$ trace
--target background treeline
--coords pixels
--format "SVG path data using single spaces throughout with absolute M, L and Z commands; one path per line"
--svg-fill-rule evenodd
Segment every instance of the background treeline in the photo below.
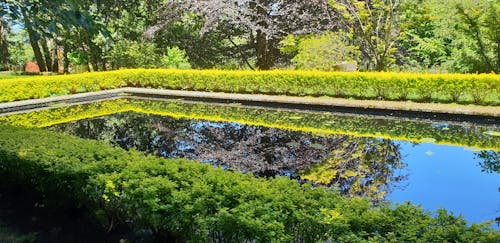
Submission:
M 427 72 L 500 72 L 500 0 L 377 0 L 363 1 L 341 0 L 237 0 L 179 1 L 157 0 L 5 0 L 0 3 L 0 69 L 22 69 L 22 65 L 28 61 L 35 61 L 42 71 L 98 71 L 111 69 L 145 67 L 252 69 L 294 68 L 299 69 L 338 70 L 345 62 L 356 63 L 360 70 L 381 70 Z

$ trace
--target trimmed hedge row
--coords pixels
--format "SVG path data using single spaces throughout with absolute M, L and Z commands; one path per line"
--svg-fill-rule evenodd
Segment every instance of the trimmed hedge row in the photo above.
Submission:
M 468 104 L 499 105 L 500 75 L 492 74 L 422 74 L 400 73 L 351 73 L 308 71 L 232 71 L 210 70 L 187 70 L 135 69 L 72 75 L 8 79 L 0 82 L 0 102 L 30 99 L 124 87 L 137 87 L 224 92 L 243 93 L 276 94 L 298 96 L 325 96 L 367 99 L 408 100 L 421 102 L 462 103 Z
M 44 193 L 49 199 L 57 198 L 51 203 L 78 202 L 85 206 L 105 227 L 127 224 L 137 232 L 149 232 L 157 237 L 173 237 L 180 241 L 203 242 L 316 242 L 330 239 L 339 242 L 397 241 L 402 242 L 497 242 L 500 238 L 500 234 L 485 225 L 468 225 L 463 219 L 452 216 L 440 209 L 434 217 L 418 207 L 407 204 L 399 205 L 394 208 L 384 204 L 373 209 L 368 201 L 357 198 L 343 198 L 325 187 L 312 187 L 308 184 L 300 185 L 295 181 L 283 177 L 269 180 L 256 178 L 251 175 L 226 171 L 194 162 L 177 159 L 168 160 L 144 155 L 138 152 L 113 148 L 98 141 L 84 140 L 62 134 L 36 129 L 0 125 L 0 181 L 3 185 L 22 186 Z
M 144 100 L 131 100 L 121 99 L 117 100 L 98 102 L 85 105 L 78 105 L 47 110 L 41 110 L 23 114 L 17 114 L 9 116 L 0 116 L 0 120 L 12 124 L 34 127 L 44 127 L 67 122 L 128 111 L 190 119 L 197 119 L 214 121 L 237 122 L 252 125 L 323 134 L 345 134 L 358 137 L 365 137 L 384 138 L 414 142 L 429 142 L 459 146 L 466 146 L 486 150 L 500 150 L 500 136 L 489 127 L 483 126 L 448 125 L 444 126 L 437 126 L 431 123 L 403 120 L 377 119 L 360 116 L 337 116 L 333 114 L 316 112 L 312 113 L 284 111 L 280 110 L 254 109 L 231 106 L 221 106 L 198 103 L 185 103 Z

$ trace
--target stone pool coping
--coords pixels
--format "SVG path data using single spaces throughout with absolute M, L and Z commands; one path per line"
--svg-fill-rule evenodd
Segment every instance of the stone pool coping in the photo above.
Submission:
M 11 102 L 5 103 L 0 103 L 0 113 L 5 113 L 16 112 L 46 107 L 56 103 L 70 103 L 85 102 L 101 100 L 124 97 L 132 97 L 136 96 L 145 97 L 151 96 L 156 97 L 174 98 L 217 101 L 232 102 L 249 102 L 266 106 L 266 104 L 275 104 L 289 106 L 301 106 L 303 109 L 309 107 L 339 108 L 346 110 L 374 111 L 391 113 L 396 112 L 424 113 L 431 114 L 481 117 L 496 118 L 500 117 L 500 107 L 490 106 L 426 103 L 405 102 L 393 101 L 365 100 L 356 100 L 326 97 L 304 97 L 252 94 L 224 93 L 196 91 L 171 90 L 138 88 L 118 88 L 120 89 L 107 90 L 54 97 Z

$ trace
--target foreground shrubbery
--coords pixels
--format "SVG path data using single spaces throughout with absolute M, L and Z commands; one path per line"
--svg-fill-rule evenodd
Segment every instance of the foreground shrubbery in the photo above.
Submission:
M 399 73 L 346 73 L 291 71 L 230 71 L 208 70 L 186 70 L 136 69 L 52 77 L 39 77 L 5 80 L 0 83 L 0 102 L 19 100 L 93 91 L 123 87 L 138 87 L 225 92 L 270 94 L 277 94 L 299 96 L 324 96 L 366 99 L 406 100 L 424 102 L 439 102 L 448 103 L 453 102 L 473 104 L 499 105 L 500 75 L 492 74 L 421 74 Z
M 73 203 L 80 204 L 96 217 L 105 228 L 122 225 L 128 225 L 139 234 L 151 234 L 157 237 L 173 237 L 181 241 L 187 240 L 201 242 L 209 241 L 240 242 L 251 240 L 258 242 L 309 242 L 331 239 L 342 242 L 382 241 L 439 242 L 447 241 L 470 242 L 496 242 L 500 236 L 497 232 L 480 225 L 467 226 L 465 221 L 440 210 L 434 217 L 419 208 L 408 204 L 400 205 L 393 209 L 385 205 L 373 209 L 367 200 L 342 198 L 330 189 L 299 184 L 286 178 L 279 178 L 270 180 L 255 178 L 251 175 L 225 171 L 191 161 L 150 157 L 137 152 L 113 148 L 100 142 L 80 139 L 66 135 L 41 130 L 0 125 L 0 181 L 3 185 L 31 188 L 46 195 L 50 203 L 63 205 Z

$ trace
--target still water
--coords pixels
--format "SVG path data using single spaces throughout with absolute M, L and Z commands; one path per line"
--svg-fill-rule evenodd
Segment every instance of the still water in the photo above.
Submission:
M 136 149 L 167 158 L 184 158 L 212 164 L 228 170 L 236 170 L 265 177 L 278 176 L 287 176 L 305 183 L 327 185 L 347 196 L 364 196 L 376 201 L 386 200 L 393 202 L 401 202 L 410 201 L 432 211 L 441 208 L 445 208 L 457 215 L 461 214 L 470 222 L 481 222 L 494 219 L 500 215 L 500 168 L 499 152 L 473 149 L 458 146 L 440 145 L 429 143 L 415 143 L 379 138 L 356 137 L 348 135 L 323 135 L 280 129 L 246 125 L 233 122 L 215 122 L 200 120 L 177 119 L 166 116 L 150 115 L 131 112 L 117 114 L 56 125 L 46 128 L 56 131 L 69 133 L 83 138 L 104 140 L 114 145 L 127 149 Z
M 409 172 L 407 184 L 404 190 L 395 190 L 388 195 L 388 199 L 397 202 L 410 201 L 417 204 L 421 204 L 425 209 L 435 210 L 442 207 L 457 214 L 461 214 L 471 222 L 480 222 L 500 216 L 500 178 L 498 169 L 500 153 L 491 151 L 472 151 L 465 148 L 424 143 L 415 145 L 402 142 L 398 142 L 401 146 L 401 153 L 405 155 L 403 160 Z M 489 170 L 485 162 L 496 163 L 496 171 Z M 489 156 L 495 156 L 494 161 L 484 159 Z

